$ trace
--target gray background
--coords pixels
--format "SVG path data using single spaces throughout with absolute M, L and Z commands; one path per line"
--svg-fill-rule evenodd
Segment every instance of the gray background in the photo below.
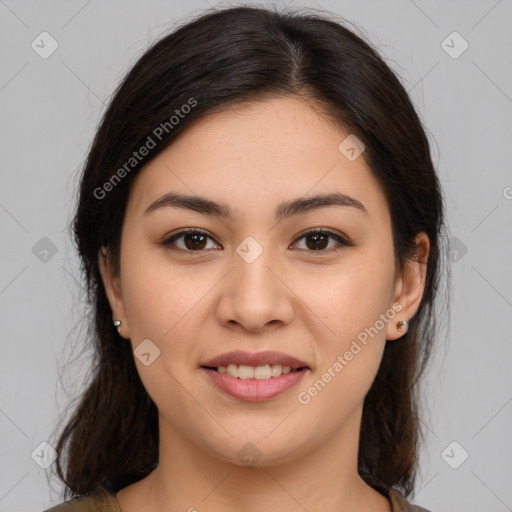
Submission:
M 2 240 L 0 279 L 1 342 L 0 403 L 0 511 L 37 511 L 59 502 L 60 483 L 35 461 L 48 461 L 50 435 L 87 372 L 88 350 L 76 351 L 86 339 L 83 302 L 78 285 L 78 263 L 66 228 L 72 214 L 77 177 L 106 101 L 122 77 L 149 43 L 174 27 L 179 20 L 215 4 L 214 0 L 191 1 L 185 6 L 170 2 L 30 1 L 0 0 L 0 48 L 1 168 L 0 217 Z M 349 0 L 300 3 L 304 6 L 332 10 L 360 26 L 402 78 L 428 130 L 448 205 L 453 266 L 452 311 L 448 341 L 441 341 L 425 383 L 425 424 L 427 439 L 421 453 L 419 480 L 413 501 L 435 512 L 443 510 L 503 512 L 512 509 L 512 374 L 510 370 L 512 313 L 512 175 L 511 171 L 512 77 L 512 1 L 443 1 L 409 0 L 360 2 Z M 31 48 L 45 30 L 58 42 L 58 49 L 45 60 Z M 462 48 L 462 40 L 450 35 L 455 30 L 470 46 L 455 58 Z M 63 369 L 72 357 L 76 363 Z

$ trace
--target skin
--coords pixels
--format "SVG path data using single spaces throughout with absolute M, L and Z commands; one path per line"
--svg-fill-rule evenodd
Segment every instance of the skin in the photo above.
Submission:
M 123 512 L 193 510 L 266 512 L 270 510 L 321 512 L 391 511 L 389 501 L 358 477 L 357 456 L 363 402 L 380 365 L 386 341 L 402 336 L 395 323 L 412 318 L 423 294 L 429 243 L 425 233 L 417 236 L 417 256 L 400 273 L 395 262 L 388 205 L 381 188 L 361 156 L 351 162 L 337 148 L 349 133 L 322 116 L 319 109 L 295 97 L 280 97 L 226 110 L 200 121 L 145 166 L 132 185 L 122 231 L 120 276 L 113 275 L 105 250 L 99 253 L 100 268 L 114 318 L 123 321 L 118 332 L 136 348 L 147 337 L 160 349 L 160 355 L 148 367 L 134 357 L 143 384 L 159 409 L 160 465 L 146 478 L 119 491 L 116 498 Z M 235 349 L 251 351 L 276 350 L 296 356 L 311 368 L 298 385 L 272 400 L 256 403 L 233 398 L 214 387 L 199 368 L 207 359 Z M 312 386 L 362 332 L 397 303 L 403 308 L 308 404 L 300 404 L 296 395 Z M 229 205 L 236 214 L 232 222 L 188 210 L 168 207 L 143 215 L 150 203 L 170 191 L 204 196 Z M 283 201 L 335 190 L 361 201 L 368 213 L 353 207 L 326 206 L 276 223 L 273 209 Z M 210 236 L 197 250 L 187 236 L 175 240 L 176 251 L 158 244 L 180 228 L 206 229 Z M 316 252 L 310 237 L 297 236 L 313 228 L 326 228 L 348 238 L 353 246 L 342 246 L 332 237 Z M 248 235 L 256 239 L 264 251 L 253 263 L 247 263 L 235 250 Z M 236 454 L 248 441 L 256 446 L 262 456 L 255 466 L 245 466 Z

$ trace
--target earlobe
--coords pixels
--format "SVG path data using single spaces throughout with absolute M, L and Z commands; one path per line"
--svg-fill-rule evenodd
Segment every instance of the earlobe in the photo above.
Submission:
M 396 316 L 396 322 L 389 322 L 387 329 L 387 340 L 393 340 L 402 337 L 407 331 L 409 321 L 414 316 L 418 309 L 422 299 L 425 287 L 427 263 L 430 246 L 428 236 L 422 232 L 416 236 L 415 243 L 415 254 L 405 262 L 403 270 L 397 277 L 395 285 L 395 293 L 394 302 L 399 303 L 402 307 L 400 311 Z
M 102 280 L 112 313 L 112 317 L 113 321 L 121 321 L 121 325 L 118 326 L 118 330 L 119 334 L 129 340 L 128 332 L 128 328 L 120 282 L 120 277 L 114 273 L 109 257 L 108 250 L 102 246 L 99 251 L 98 256 L 98 264 Z

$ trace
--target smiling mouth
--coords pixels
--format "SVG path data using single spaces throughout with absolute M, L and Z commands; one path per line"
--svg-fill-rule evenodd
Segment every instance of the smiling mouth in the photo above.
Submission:
M 243 380 L 252 379 L 263 380 L 275 378 L 291 373 L 303 371 L 309 368 L 305 366 L 297 368 L 293 368 L 289 366 L 285 366 L 277 364 L 268 364 L 255 367 L 247 365 L 229 364 L 230 365 L 217 367 L 205 366 L 201 366 L 204 368 L 215 371 L 221 374 L 226 374 L 234 378 Z
M 309 367 L 303 366 L 296 368 L 274 364 L 267 364 L 254 367 L 243 365 L 229 364 L 225 366 L 214 367 L 204 365 L 199 368 L 207 376 L 217 389 L 230 396 L 239 400 L 259 402 L 276 398 L 298 384 L 310 371 Z

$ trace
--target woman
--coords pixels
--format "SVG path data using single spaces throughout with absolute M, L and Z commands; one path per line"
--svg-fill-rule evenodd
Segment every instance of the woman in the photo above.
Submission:
M 418 386 L 436 335 L 435 301 L 442 261 L 443 199 L 424 130 L 404 87 L 371 45 L 338 22 L 325 17 L 247 7 L 209 11 L 158 41 L 137 61 L 116 92 L 94 139 L 81 179 L 74 234 L 94 311 L 94 338 L 97 360 L 90 384 L 57 442 L 57 470 L 71 499 L 49 511 L 106 510 L 127 512 L 176 510 L 385 511 L 424 511 L 407 500 L 414 487 L 420 436 Z

